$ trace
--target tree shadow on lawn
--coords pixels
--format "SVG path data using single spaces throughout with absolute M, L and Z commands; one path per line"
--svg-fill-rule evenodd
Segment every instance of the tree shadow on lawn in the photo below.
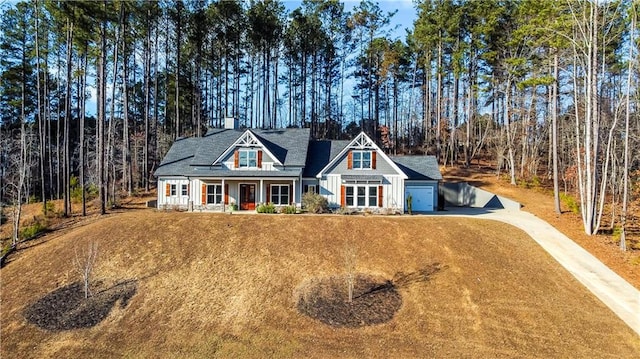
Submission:
M 120 307 L 124 308 L 128 305 L 129 301 L 137 292 L 137 280 L 126 280 L 118 283 L 107 289 L 99 290 L 88 298 L 84 298 L 84 287 L 79 281 L 53 291 L 27 307 L 24 311 L 24 315 L 28 322 L 46 330 L 55 331 L 60 331 L 93 327 L 106 318 L 116 303 L 120 300 Z M 102 284 L 98 283 L 93 287 L 99 289 Z

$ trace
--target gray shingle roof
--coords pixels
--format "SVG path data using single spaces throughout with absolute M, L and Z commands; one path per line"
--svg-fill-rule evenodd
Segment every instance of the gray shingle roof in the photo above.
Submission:
M 182 175 L 189 172 L 191 168 L 190 163 L 199 144 L 199 138 L 180 138 L 176 140 L 167 153 L 154 174 L 156 177 L 161 176 Z
M 306 164 L 303 174 L 303 177 L 308 178 L 313 178 L 336 156 L 351 142 L 347 140 L 315 140 L 309 142 Z
M 408 176 L 408 180 L 442 180 L 442 178 L 436 158 L 433 156 L 390 156 L 391 160 L 393 160 L 404 173 Z
M 225 152 L 246 130 L 214 129 L 201 138 L 181 138 L 176 140 L 154 174 L 156 177 L 161 176 L 244 177 L 296 177 L 300 175 L 300 170 L 270 171 L 246 171 L 228 170 L 218 166 L 211 166 L 213 162 Z M 285 167 L 304 167 L 303 177 L 314 177 L 336 156 L 351 142 L 342 140 L 310 140 L 310 129 L 293 129 L 259 130 L 250 130 L 256 137 Z M 409 180 L 441 180 L 442 178 L 436 159 L 432 156 L 392 156 L 390 157 L 407 176 Z
M 167 176 L 176 175 L 185 176 L 203 173 L 201 168 L 196 170 L 196 167 L 209 166 L 229 148 L 246 130 L 214 129 L 201 138 L 183 138 L 176 140 L 155 172 L 155 176 Z M 285 167 L 301 167 L 305 165 L 310 134 L 310 129 L 290 129 L 268 130 L 252 129 L 251 131 L 256 137 Z M 211 170 L 219 173 L 222 169 L 217 172 L 214 166 Z
M 310 129 L 306 128 L 299 129 L 297 128 L 291 128 L 287 129 L 261 130 L 251 130 L 256 136 L 269 150 L 284 166 L 292 166 L 301 167 L 305 165 L 310 135 Z

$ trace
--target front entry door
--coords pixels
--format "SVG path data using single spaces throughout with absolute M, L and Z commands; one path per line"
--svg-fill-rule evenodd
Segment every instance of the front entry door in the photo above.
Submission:
M 256 184 L 240 184 L 240 210 L 255 210 L 256 206 L 255 201 L 255 192 Z

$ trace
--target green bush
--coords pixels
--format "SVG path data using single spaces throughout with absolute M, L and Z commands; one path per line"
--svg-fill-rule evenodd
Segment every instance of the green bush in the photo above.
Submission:
M 47 201 L 46 203 L 43 203 L 43 214 L 46 216 L 53 216 L 57 215 L 55 203 L 51 201 Z
M 580 206 L 579 204 L 574 197 L 565 193 L 560 193 L 560 198 L 561 200 L 568 209 L 572 212 L 576 214 L 580 214 Z
M 0 257 L 4 256 L 5 255 L 11 251 L 12 247 L 11 248 L 11 244 L 8 240 L 7 243 L 2 246 L 0 250 Z
M 407 211 L 410 216 L 412 213 L 412 197 L 410 193 L 409 195 L 406 199 L 407 205 Z
M 266 204 L 259 204 L 256 209 L 256 212 L 259 213 L 268 213 L 270 214 L 277 213 L 275 205 L 273 203 L 270 203 Z
M 295 214 L 297 213 L 297 209 L 295 205 L 291 205 L 283 207 L 282 206 L 280 213 L 287 214 Z
M 302 199 L 302 207 L 306 210 L 311 213 L 323 213 L 328 211 L 328 203 L 327 199 L 323 196 L 316 193 L 308 192 L 303 194 Z
M 70 180 L 71 194 L 71 198 L 74 203 L 80 203 L 82 200 L 82 186 L 80 186 L 79 180 L 77 176 L 72 176 Z M 94 199 L 98 196 L 98 192 L 99 188 L 95 184 L 91 183 L 92 184 L 85 185 L 85 200 L 90 201 Z
M 47 229 L 47 224 L 39 220 L 36 220 L 34 223 L 27 227 L 23 229 L 20 233 L 20 238 L 24 240 L 33 238 Z
M 531 181 L 531 182 L 530 186 L 533 188 L 539 188 L 542 186 L 542 182 L 540 178 L 536 175 L 534 175 Z

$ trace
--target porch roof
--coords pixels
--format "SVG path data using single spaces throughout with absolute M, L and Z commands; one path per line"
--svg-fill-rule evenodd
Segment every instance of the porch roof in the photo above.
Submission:
M 192 177 L 219 178 L 227 178 L 231 179 L 248 178 L 264 179 L 275 178 L 281 179 L 284 178 L 293 178 L 298 179 L 302 173 L 301 169 L 286 170 L 280 171 L 245 170 L 209 169 L 196 168 L 187 175 Z

